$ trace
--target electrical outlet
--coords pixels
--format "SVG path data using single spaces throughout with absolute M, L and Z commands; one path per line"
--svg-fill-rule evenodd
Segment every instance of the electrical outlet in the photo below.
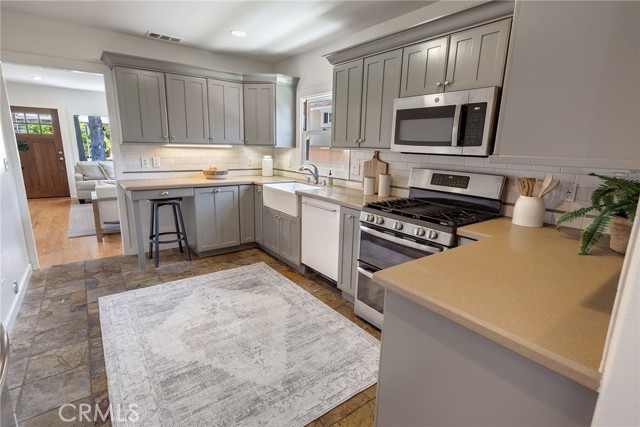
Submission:
M 360 175 L 360 166 L 359 164 L 355 164 L 351 166 L 351 175 L 358 176 Z
M 248 166 L 253 166 L 253 157 L 249 156 L 247 162 L 248 162 Z
M 141 157 L 141 166 L 144 168 L 149 168 L 149 157 Z
M 160 158 L 158 157 L 152 157 L 152 163 L 154 168 L 160 168 Z
M 288 167 L 291 168 L 292 166 L 292 159 L 290 156 L 288 159 Z
M 562 192 L 562 196 L 566 202 L 575 202 L 578 185 L 577 183 L 570 183 L 566 182 L 568 183 L 563 183 Z

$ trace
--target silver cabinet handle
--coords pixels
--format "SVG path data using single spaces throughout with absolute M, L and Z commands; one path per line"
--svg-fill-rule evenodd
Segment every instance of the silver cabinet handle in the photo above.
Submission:
M 332 209 L 317 205 L 306 202 L 301 203 L 303 204 L 312 207 L 324 210 L 330 212 L 334 212 L 338 211 L 336 209 Z
M 277 219 L 278 219 L 282 218 L 278 215 L 275 215 L 273 216 Z
M 451 85 L 450 84 L 451 82 L 447 80 L 445 80 L 444 85 L 445 86 Z
M 257 190 L 258 193 L 261 193 L 262 192 L 262 188 L 260 187 L 258 187 Z
M 358 139 L 357 138 L 353 140 L 354 143 L 358 143 Z
M 442 86 L 442 82 L 441 81 L 437 81 L 436 84 L 437 88 L 438 87 Z
M 212 191 L 215 193 L 221 192 L 220 191 L 220 189 L 218 188 L 216 188 Z
M 350 214 L 349 215 L 348 213 L 347 218 L 352 219 L 350 218 L 354 218 L 354 216 Z
M 169 192 L 167 191 L 163 191 L 159 194 L 162 196 L 166 196 L 169 195 Z
M 65 159 L 62 157 L 60 157 L 59 160 L 61 160 L 61 161 Z

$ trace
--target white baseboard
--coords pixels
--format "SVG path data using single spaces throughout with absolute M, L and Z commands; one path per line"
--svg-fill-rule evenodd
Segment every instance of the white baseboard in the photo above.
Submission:
M 33 271 L 31 264 L 27 264 L 25 271 L 23 274 L 19 283 L 19 292 L 17 298 L 15 298 L 13 303 L 9 311 L 8 317 L 6 321 L 6 328 L 10 335 L 13 327 L 30 281 L 31 276 Z

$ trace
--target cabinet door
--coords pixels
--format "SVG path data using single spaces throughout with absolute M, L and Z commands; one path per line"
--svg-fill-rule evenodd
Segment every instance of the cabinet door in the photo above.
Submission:
M 280 245 L 279 218 L 274 210 L 267 207 L 263 207 L 263 243 L 265 247 L 277 254 L 280 250 Z
M 245 144 L 250 145 L 275 145 L 275 85 L 271 84 L 244 84 L 244 122 Z
M 237 145 L 244 144 L 243 93 L 243 84 L 207 79 L 208 93 L 209 135 L 210 142 L 216 144 L 228 144 Z
M 451 35 L 446 78 L 447 84 L 445 91 L 463 90 L 493 86 L 502 86 L 509 35 L 511 19 L 506 19 Z
M 393 51 L 367 58 L 364 61 L 363 88 L 361 124 L 361 137 L 360 148 L 389 148 L 391 143 L 393 110 L 394 100 L 399 97 L 402 61 L 402 49 Z
M 402 80 L 400 92 L 400 97 L 416 96 L 443 92 L 445 76 L 448 42 L 448 36 L 403 48 Z
M 255 241 L 255 229 L 254 218 L 255 214 L 254 199 L 254 185 L 239 185 L 240 219 L 240 243 L 249 243 Z
M 166 74 L 167 98 L 170 140 L 171 143 L 209 143 L 209 138 L 207 95 L 207 81 L 203 78 Z
M 341 208 L 340 236 L 339 257 L 339 269 L 338 274 L 337 287 L 347 294 L 354 295 L 357 278 L 357 264 L 360 234 L 359 229 L 359 211 L 346 208 Z
M 240 245 L 240 227 L 239 223 L 240 219 L 238 186 L 225 186 L 223 187 L 215 187 L 195 189 L 197 230 L 198 234 L 198 253 L 228 247 Z
M 260 244 L 263 244 L 263 207 L 262 190 L 262 186 L 258 185 L 254 185 L 254 201 L 255 217 L 254 221 L 255 235 L 255 241 Z
M 122 67 L 115 67 L 115 75 L 118 98 L 118 103 L 122 132 L 123 142 L 160 143 L 168 143 L 167 111 L 164 74 L 156 72 L 139 70 Z
M 333 100 L 332 147 L 356 148 L 359 146 L 362 94 L 363 60 L 356 60 L 333 68 Z
M 279 242 L 280 246 L 279 255 L 284 259 L 296 265 L 300 265 L 301 261 L 301 224 L 300 219 L 282 213 L 278 213 L 279 225 Z

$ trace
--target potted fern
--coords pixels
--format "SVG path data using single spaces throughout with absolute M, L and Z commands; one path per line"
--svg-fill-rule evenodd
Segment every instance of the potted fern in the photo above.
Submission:
M 592 223 L 581 232 L 579 255 L 587 255 L 602 237 L 606 228 L 610 223 L 611 239 L 610 247 L 614 250 L 624 254 L 628 243 L 632 225 L 637 209 L 640 196 L 640 181 L 624 178 L 603 176 L 591 172 L 589 176 L 596 176 L 602 180 L 603 184 L 593 192 L 591 206 L 564 213 L 557 221 L 558 230 L 561 224 L 583 217 L 592 212 L 596 215 Z

